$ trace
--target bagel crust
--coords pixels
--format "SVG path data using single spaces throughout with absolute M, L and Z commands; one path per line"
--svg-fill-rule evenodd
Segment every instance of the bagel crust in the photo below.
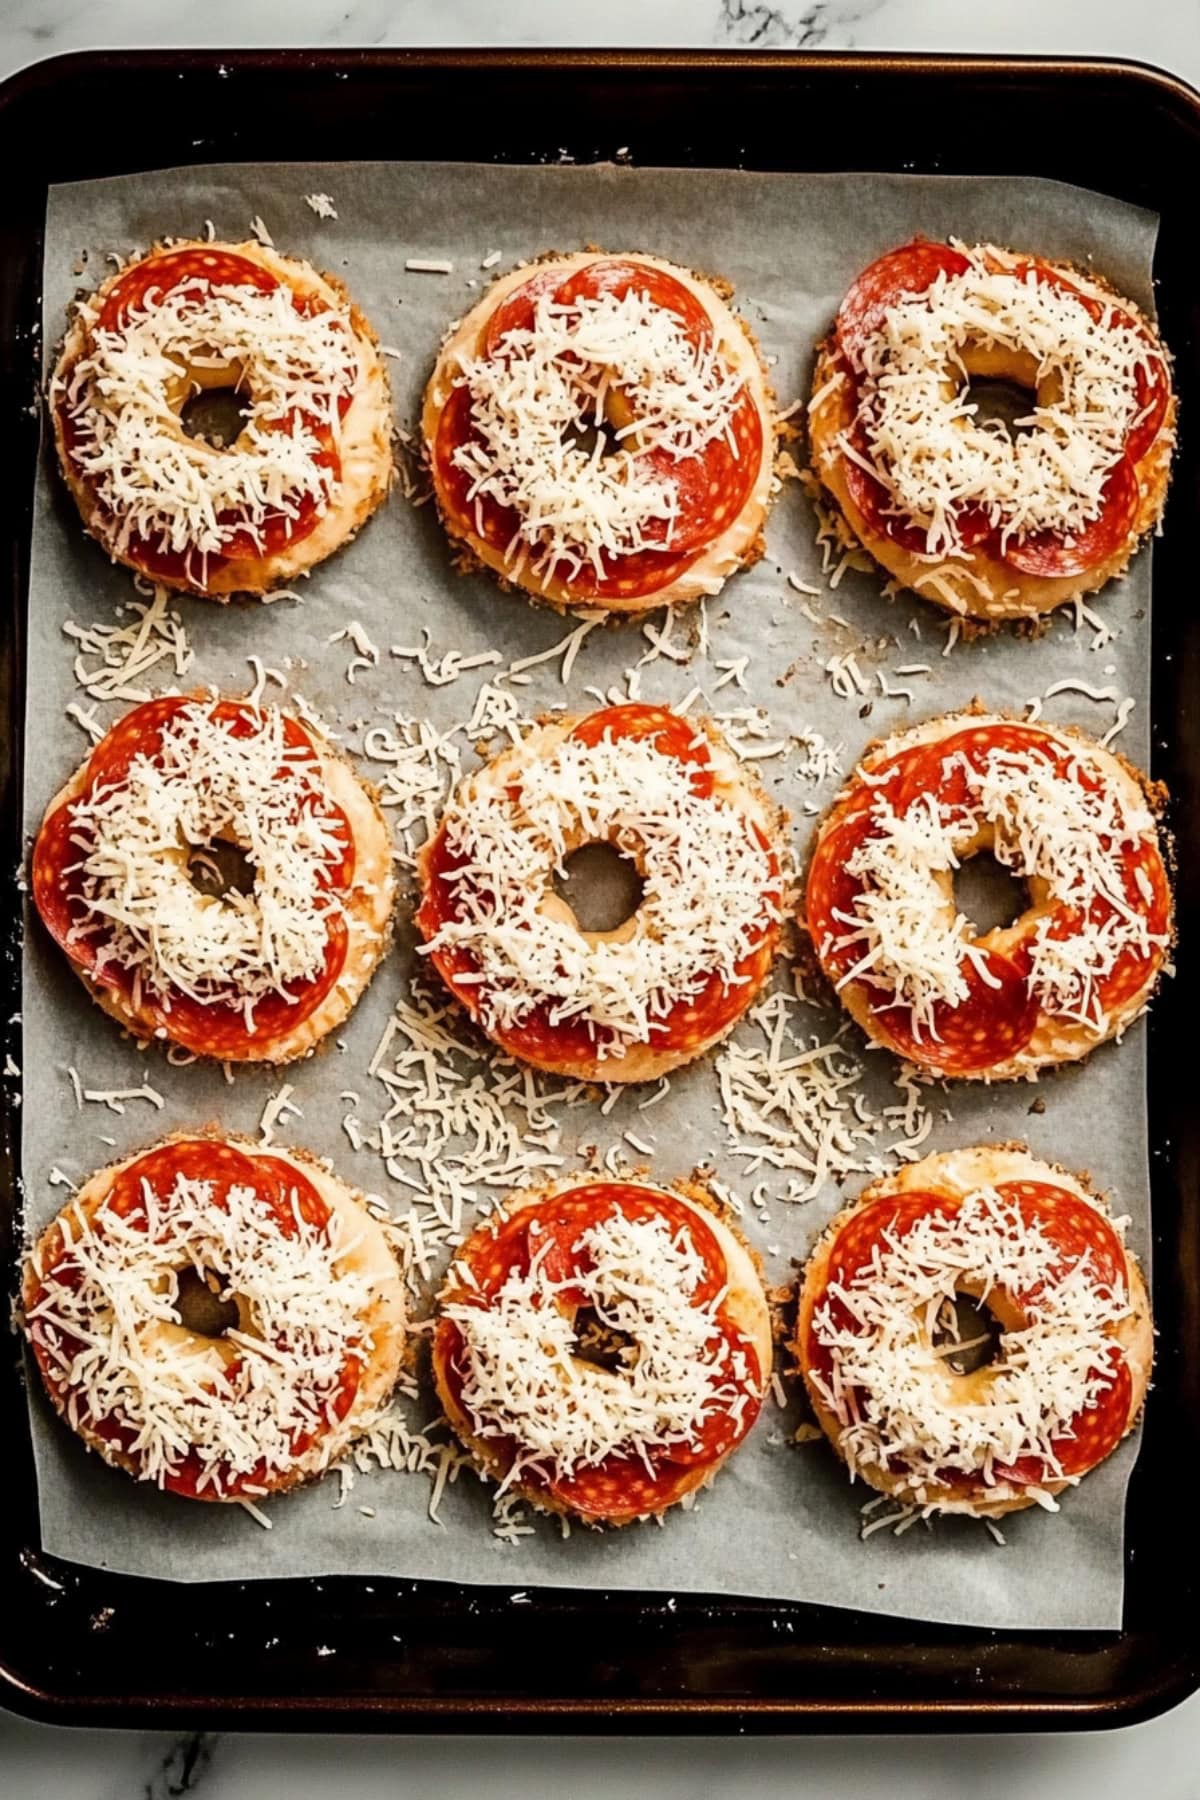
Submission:
M 683 1182 L 664 1190 L 638 1178 L 619 1181 L 578 1174 L 517 1192 L 465 1241 L 449 1271 L 437 1304 L 439 1323 L 433 1338 L 432 1361 L 437 1394 L 447 1420 L 483 1475 L 520 1495 L 541 1511 L 578 1518 L 588 1525 L 622 1526 L 647 1517 L 658 1517 L 697 1490 L 709 1486 L 748 1431 L 769 1384 L 774 1357 L 770 1309 L 755 1254 L 701 1188 Z M 464 1406 L 452 1366 L 456 1340 L 444 1313 L 447 1306 L 476 1291 L 462 1280 L 463 1270 L 504 1254 L 511 1237 L 510 1222 L 566 1194 L 614 1186 L 686 1209 L 716 1242 L 726 1270 L 727 1290 L 719 1306 L 722 1319 L 753 1348 L 760 1378 L 753 1391 L 751 1416 L 720 1452 L 678 1465 L 673 1478 L 646 1488 L 644 1506 L 638 1496 L 642 1465 L 622 1479 L 601 1480 L 592 1504 L 574 1504 L 546 1481 L 513 1472 L 513 1448 Z M 597 1380 L 612 1391 L 623 1378 L 581 1358 L 575 1364 L 578 1380 Z
M 551 570 L 538 572 L 531 564 L 527 549 L 511 556 L 487 540 L 449 506 L 435 451 L 441 418 L 462 376 L 463 364 L 479 354 L 490 321 L 510 297 L 533 277 L 560 275 L 564 280 L 605 257 L 594 251 L 549 254 L 497 278 L 482 299 L 448 330 L 426 389 L 422 415 L 422 435 L 443 527 L 469 566 L 480 565 L 491 571 L 505 587 L 515 587 L 562 612 L 574 607 L 617 614 L 634 614 L 717 594 L 734 572 L 757 561 L 762 553 L 762 532 L 777 483 L 774 467 L 778 429 L 760 353 L 746 322 L 727 304 L 725 286 L 652 255 L 619 258 L 663 274 L 682 285 L 707 314 L 723 361 L 740 377 L 758 415 L 762 444 L 758 468 L 749 492 L 739 511 L 668 584 L 643 592 L 615 592 L 598 597 L 579 590 Z
M 386 498 L 394 474 L 391 405 L 388 380 L 375 333 L 338 278 L 253 240 L 236 244 L 176 239 L 126 263 L 77 309 L 61 347 L 49 387 L 51 419 L 61 472 L 86 528 L 113 560 L 171 589 L 226 603 L 235 594 L 261 596 L 304 574 L 345 545 Z M 334 435 L 341 474 L 311 529 L 270 553 L 188 557 L 187 568 L 147 567 L 123 550 L 123 521 L 103 506 L 69 451 L 66 408 L 76 368 L 90 353 L 94 328 L 105 301 L 118 284 L 163 256 L 181 251 L 236 257 L 273 277 L 296 297 L 347 317 L 357 364 L 348 404 Z M 229 385 L 201 367 L 189 371 L 178 401 L 208 385 Z M 218 459 L 224 451 L 214 446 L 210 456 Z
M 988 625 L 1036 620 L 1059 607 L 1098 591 L 1124 572 L 1140 543 L 1157 527 L 1165 504 L 1174 446 L 1177 405 L 1172 391 L 1157 435 L 1135 463 L 1136 499 L 1128 525 L 1104 556 L 1083 571 L 1056 575 L 1021 570 L 979 543 L 964 554 L 920 554 L 902 544 L 865 513 L 851 491 L 842 440 L 857 420 L 857 388 L 834 331 L 817 350 L 808 419 L 812 470 L 837 507 L 853 535 L 892 581 L 953 615 Z M 1101 279 L 1051 259 L 1037 259 L 1037 267 L 1062 275 L 1080 293 L 1108 308 L 1114 304 L 1133 321 L 1160 355 L 1164 355 L 1155 329 L 1133 303 L 1116 295 Z M 1036 372 L 1021 355 L 1006 356 L 996 347 L 978 351 L 969 367 L 982 378 L 1036 385 Z M 979 250 L 996 269 L 1028 268 L 1030 257 L 988 245 Z
M 396 885 L 390 831 L 378 802 L 350 764 L 315 728 L 287 713 L 288 724 L 303 735 L 315 755 L 320 785 L 331 806 L 338 808 L 348 821 L 354 856 L 352 884 L 341 893 L 341 917 L 346 931 L 345 954 L 336 980 L 311 1012 L 273 1031 L 246 1034 L 231 1042 L 224 1033 L 210 1046 L 174 1035 L 169 1014 L 146 993 L 98 979 L 64 945 L 73 969 L 96 1004 L 134 1036 L 142 1040 L 180 1043 L 182 1047 L 220 1061 L 283 1064 L 309 1054 L 351 1014 L 390 944 Z M 56 815 L 88 790 L 93 757 L 104 752 L 104 739 L 48 804 L 34 849 L 32 893 L 44 917 L 46 892 L 58 882 L 60 871 L 51 863 L 43 867 L 38 851 Z
M 1094 1192 L 1087 1179 L 1035 1158 L 1023 1144 L 990 1144 L 931 1155 L 875 1182 L 830 1222 L 813 1250 L 801 1280 L 792 1349 L 818 1424 L 849 1468 L 851 1479 L 860 1478 L 881 1493 L 926 1512 L 993 1518 L 1037 1504 L 1055 1511 L 1055 1497 L 1085 1477 L 1136 1425 L 1143 1407 L 1153 1362 L 1153 1326 L 1148 1292 L 1138 1261 L 1113 1229 L 1106 1200 Z M 1084 1441 L 1071 1473 L 1059 1476 L 1049 1467 L 1018 1482 L 1000 1475 L 974 1483 L 973 1492 L 952 1481 L 914 1474 L 899 1451 L 885 1462 L 856 1455 L 850 1412 L 839 1413 L 830 1402 L 829 1383 L 813 1377 L 814 1317 L 825 1303 L 833 1264 L 848 1228 L 859 1230 L 876 1214 L 880 1230 L 898 1230 L 896 1203 L 908 1197 L 934 1196 L 954 1211 L 983 1190 L 994 1193 L 1008 1184 L 1033 1190 L 1053 1189 L 1061 1207 L 1086 1220 L 1097 1213 L 1093 1228 L 1103 1243 L 1116 1245 L 1126 1306 L 1105 1331 L 1122 1384 L 1109 1389 L 1118 1412 L 1106 1422 L 1104 1439 L 1094 1455 Z M 995 1375 L 990 1363 L 963 1374 L 949 1368 L 924 1331 L 924 1356 L 931 1379 L 948 1404 L 979 1406 L 987 1401 Z M 1003 1333 L 1029 1329 L 1029 1313 L 998 1287 L 986 1295 L 952 1268 L 947 1275 L 947 1297 L 958 1291 L 986 1301 Z M 858 1402 L 872 1413 L 872 1396 Z M 1070 1432 L 1061 1441 L 1071 1455 Z M 1081 1256 L 1077 1243 L 1070 1260 Z M 1102 1392 L 1096 1404 L 1107 1405 Z M 1053 1217 L 1051 1201 L 1044 1208 Z
M 500 1050 L 568 1079 L 626 1084 L 657 1079 L 699 1057 L 724 1038 L 753 1003 L 769 977 L 778 940 L 778 909 L 775 885 L 784 858 L 781 815 L 711 722 L 636 704 L 581 717 L 560 716 L 544 723 L 466 779 L 449 803 L 438 830 L 418 854 L 422 900 L 415 919 L 432 961 L 451 990 Z M 602 722 L 609 717 L 667 721 L 667 729 L 687 743 L 700 740 L 713 780 L 713 798 L 742 819 L 763 848 L 764 877 L 755 911 L 756 920 L 735 984 L 708 983 L 693 1001 L 679 1000 L 665 1019 L 656 1014 L 647 1036 L 615 1036 L 596 1025 L 584 1037 L 564 994 L 549 995 L 517 1022 L 497 1017 L 486 988 L 474 979 L 456 940 L 452 893 L 442 873 L 450 821 L 466 820 L 507 793 L 518 792 L 528 770 L 553 758 L 580 725 Z M 531 852 L 544 864 L 528 885 L 539 897 L 536 911 L 553 928 L 574 928 L 597 957 L 648 932 L 644 905 L 613 931 L 587 932 L 580 927 L 567 901 L 553 891 L 554 852 L 539 845 Z M 595 838 L 595 831 L 580 826 L 564 805 L 565 856 Z M 633 811 L 610 836 L 634 862 L 638 859 L 636 815 Z M 549 1005 L 563 1008 L 563 1029 L 540 1017 Z
M 208 1130 L 174 1133 L 94 1174 L 41 1234 L 23 1264 L 19 1317 L 51 1403 L 87 1446 L 114 1467 L 188 1498 L 229 1503 L 283 1491 L 323 1473 L 383 1413 L 399 1377 L 407 1326 L 399 1266 L 362 1196 L 308 1152 L 263 1145 L 239 1135 Z M 87 1321 L 105 1342 L 123 1343 L 126 1362 L 146 1361 L 144 1378 L 161 1392 L 180 1377 L 183 1394 L 192 1379 L 209 1391 L 222 1380 L 234 1382 L 249 1345 L 264 1335 L 259 1302 L 225 1286 L 233 1272 L 214 1266 L 196 1269 L 193 1256 L 212 1258 L 212 1246 L 201 1237 L 170 1247 L 178 1261 L 154 1256 L 174 1209 L 166 1171 L 228 1191 L 232 1184 L 268 1181 L 295 1206 L 298 1196 L 316 1196 L 330 1284 L 347 1284 L 344 1305 L 354 1314 L 346 1339 L 348 1358 L 358 1366 L 349 1402 L 331 1419 L 322 1400 L 314 1403 L 322 1423 L 302 1435 L 311 1440 L 275 1463 L 226 1462 L 212 1443 L 184 1450 L 175 1442 L 155 1457 L 153 1429 L 143 1419 L 140 1380 L 123 1381 L 118 1351 L 102 1371 L 100 1392 L 109 1396 L 112 1410 L 93 1413 L 85 1368 L 95 1368 L 79 1340 L 71 1351 L 71 1319 L 61 1322 L 55 1270 L 63 1265 L 73 1280 L 71 1247 L 85 1241 L 97 1246 L 91 1261 L 102 1262 L 104 1238 L 146 1204 L 117 1203 L 121 1179 L 130 1175 L 152 1190 L 159 1205 L 154 1239 L 145 1232 L 145 1254 L 124 1265 L 112 1291 L 127 1296 L 119 1314 L 105 1292 Z M 185 1270 L 205 1276 L 212 1295 L 237 1309 L 238 1342 L 162 1317 L 160 1306 L 141 1306 L 131 1327 L 128 1295 L 153 1292 Z M 277 1332 L 302 1331 L 304 1322 L 286 1299 L 271 1307 Z M 282 1357 L 293 1378 L 303 1387 L 304 1357 Z M 267 1228 L 250 1260 L 271 1257 Z M 204 1450 L 202 1480 L 187 1465 Z M 186 1403 L 177 1398 L 175 1416 L 186 1417 Z
M 1154 821 L 1166 802 L 1164 793 L 1131 764 L 1074 727 L 1018 722 L 977 704 L 959 713 L 943 715 L 872 744 L 820 823 L 812 852 L 804 920 L 825 973 L 834 981 L 841 1004 L 870 1039 L 938 1074 L 994 1081 L 1034 1079 L 1042 1069 L 1082 1060 L 1101 1044 L 1120 1037 L 1149 1002 L 1166 967 L 1173 936 L 1173 910 L 1163 842 Z M 849 808 L 863 803 L 872 777 L 919 748 L 937 745 L 964 731 L 993 729 L 1003 734 L 1029 732 L 1033 741 L 1081 758 L 1112 792 L 1125 818 L 1142 817 L 1146 828 L 1141 847 L 1155 883 L 1154 906 L 1162 911 L 1140 977 L 1124 983 L 1118 999 L 1088 1018 L 1055 1011 L 1038 1001 L 1030 1030 L 1006 1054 L 1004 1032 L 998 1034 L 996 1054 L 979 1056 L 969 1068 L 956 1068 L 952 1060 L 939 1061 L 939 1045 L 928 1035 L 923 1043 L 897 1036 L 880 1010 L 888 1001 L 878 985 L 840 975 L 831 962 L 829 941 L 841 927 L 819 924 L 818 867 L 831 858 L 842 865 L 849 850 L 836 836 Z M 973 947 L 1011 963 L 1059 903 L 1045 880 L 1029 879 L 1029 905 L 1012 924 L 969 936 Z M 956 913 L 951 870 L 932 876 L 929 911 L 951 930 Z M 991 847 L 995 840 L 990 828 L 959 834 L 959 860 Z

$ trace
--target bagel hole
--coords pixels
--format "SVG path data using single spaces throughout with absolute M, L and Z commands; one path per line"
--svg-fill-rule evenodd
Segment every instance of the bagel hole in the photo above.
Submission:
M 636 1356 L 636 1341 L 632 1336 L 607 1324 L 593 1307 L 584 1305 L 577 1309 L 574 1324 L 576 1341 L 573 1353 L 576 1358 L 610 1372 L 619 1372 L 630 1367 Z
M 202 894 L 209 897 L 222 897 L 231 893 L 248 896 L 254 892 L 256 877 L 256 864 L 240 847 L 231 843 L 217 842 L 209 845 L 195 847 L 189 852 L 188 873 L 193 886 Z
M 980 934 L 1010 926 L 1029 906 L 1029 896 L 1026 883 L 987 852 L 981 852 L 963 863 L 954 875 L 954 898 L 957 908 Z
M 974 419 L 977 425 L 1000 425 L 1010 439 L 1023 435 L 1034 428 L 1030 417 L 1037 400 L 1032 392 L 1018 383 L 994 377 L 968 377 L 961 394 L 962 401 L 975 407 Z
M 240 434 L 249 415 L 251 404 L 249 395 L 229 386 L 204 389 L 187 399 L 179 411 L 181 427 L 189 437 L 201 440 L 217 449 L 225 448 L 234 443 Z
M 933 1333 L 933 1346 L 954 1373 L 965 1376 L 993 1362 L 1000 1352 L 1001 1327 L 987 1305 L 966 1294 L 957 1293 L 944 1303 Z
M 581 930 L 587 932 L 609 932 L 620 928 L 636 912 L 643 899 L 643 882 L 633 861 L 608 842 L 595 842 L 581 846 L 565 859 L 562 872 L 554 877 L 554 892 L 570 907 Z
M 613 455 L 623 447 L 613 428 L 603 421 L 591 420 L 570 429 L 568 436 L 574 447 L 589 459 L 596 455 L 598 445 L 600 458 Z
M 220 1298 L 220 1279 L 212 1270 L 198 1271 L 193 1267 L 188 1266 L 177 1271 L 177 1294 L 175 1310 L 179 1323 L 192 1334 L 210 1338 L 220 1338 L 239 1324 L 239 1310 L 235 1301 Z

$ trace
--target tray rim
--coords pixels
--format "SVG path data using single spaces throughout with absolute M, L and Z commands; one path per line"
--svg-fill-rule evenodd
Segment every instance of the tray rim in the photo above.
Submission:
M 1113 1695 L 1024 1700 L 1018 1697 L 920 1700 L 856 1696 L 852 1701 L 763 1697 L 741 1699 L 701 1696 L 606 1698 L 342 1693 L 261 1694 L 245 1699 L 174 1694 L 72 1694 L 31 1682 L 0 1655 L 0 1703 L 29 1718 L 64 1724 L 148 1725 L 396 1730 L 439 1729 L 452 1719 L 460 1730 L 488 1732 L 503 1724 L 533 1729 L 645 1732 L 701 1730 L 715 1726 L 745 1732 L 856 1727 L 863 1730 L 1113 1727 L 1158 1717 L 1200 1687 L 1200 1640 L 1185 1668 L 1167 1669 Z M 458 71 L 686 74 L 771 71 L 776 75 L 925 73 L 946 78 L 955 74 L 1079 81 L 1103 75 L 1150 91 L 1162 102 L 1189 115 L 1200 132 L 1200 92 L 1180 76 L 1147 62 L 1117 57 L 873 51 L 572 48 L 314 46 L 298 47 L 76 50 L 33 61 L 0 81 L 0 128 L 10 107 L 37 91 L 84 72 L 102 76 L 105 68 L 146 71 L 258 73 L 339 68 L 437 74 Z M 19 634 L 23 609 L 19 604 L 13 626 Z M 1120 1640 L 1130 1633 L 1093 1634 Z

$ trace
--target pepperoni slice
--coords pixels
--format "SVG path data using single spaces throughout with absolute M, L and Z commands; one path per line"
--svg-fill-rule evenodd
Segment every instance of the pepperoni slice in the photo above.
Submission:
M 471 532 L 503 555 L 520 532 L 521 520 L 515 510 L 503 506 L 486 493 L 472 494 L 475 478 L 456 460 L 456 452 L 479 439 L 472 421 L 472 398 L 468 386 L 462 385 L 453 390 L 441 413 L 434 442 L 433 457 L 440 507 L 449 520 L 461 530 Z
M 1090 572 L 1113 556 L 1126 541 L 1136 520 L 1140 501 L 1140 488 L 1135 468 L 1127 453 L 1111 470 L 1103 487 L 1099 517 L 1083 526 L 1069 542 L 1058 532 L 1044 531 L 1031 534 L 1020 541 L 1011 538 L 1000 553 L 1004 562 L 1022 574 L 1045 579 L 1069 578 Z
M 849 499 L 871 531 L 887 537 L 906 553 L 916 556 L 930 556 L 927 531 L 898 512 L 887 486 L 854 457 L 842 454 L 841 468 Z M 961 507 L 954 516 L 953 524 L 960 544 L 966 551 L 994 537 L 992 523 L 985 509 L 979 506 Z M 855 444 L 860 454 L 869 456 L 863 436 L 855 432 Z
M 608 295 L 621 299 L 631 292 L 644 296 L 655 306 L 671 312 L 680 322 L 687 335 L 697 344 L 706 344 L 712 338 L 712 323 L 706 308 L 692 290 L 667 271 L 630 259 L 605 258 L 586 265 L 564 282 L 558 291 L 557 300 L 566 306 L 582 298 L 595 299 Z
M 835 1331 L 843 1332 L 855 1329 L 855 1317 L 841 1297 L 829 1290 L 846 1287 L 873 1264 L 877 1251 L 887 1238 L 903 1239 L 920 1220 L 935 1215 L 951 1218 L 958 1207 L 953 1197 L 930 1190 L 910 1190 L 861 1207 L 851 1213 L 830 1245 L 824 1288 L 815 1298 L 803 1347 L 804 1366 L 828 1382 L 833 1368 L 833 1351 L 816 1333 L 816 1313 L 828 1314 Z
M 674 551 L 647 549 L 622 555 L 600 554 L 601 571 L 599 575 L 590 565 L 569 572 L 557 565 L 554 571 L 570 590 L 574 603 L 589 599 L 641 599 L 663 590 L 687 571 L 698 558 L 700 551 L 678 553 Z
M 1126 1286 L 1127 1256 L 1121 1240 L 1110 1219 L 1080 1196 L 1057 1185 L 1032 1179 L 996 1184 L 996 1192 L 1019 1211 L 1023 1219 L 1039 1228 L 1061 1253 L 1061 1262 L 1055 1266 L 1051 1280 L 1061 1280 L 1072 1267 L 1086 1259 L 1098 1284 L 1117 1292 Z M 1032 1305 L 1044 1291 L 1045 1282 L 1026 1290 L 1012 1290 L 1013 1301 L 1024 1309 Z
M 974 1074 L 1002 1064 L 1019 1054 L 1032 1039 L 1039 1017 L 1039 1005 L 1029 991 L 1025 973 L 1015 961 L 993 950 L 977 952 L 985 958 L 989 980 L 982 974 L 973 958 L 965 958 L 961 969 L 969 992 L 959 1004 L 934 1003 L 932 1029 L 917 1038 L 907 1008 L 871 1005 L 872 1016 L 902 1055 L 921 1065 L 953 1077 Z
M 1137 418 L 1126 439 L 1124 453 L 1126 460 L 1135 466 L 1143 460 L 1156 441 L 1165 422 L 1171 401 L 1170 375 L 1165 358 L 1155 345 L 1149 353 L 1149 367 L 1139 367 L 1135 375 Z
M 592 1266 L 579 1240 L 616 1211 L 633 1222 L 663 1221 L 676 1239 L 683 1238 L 702 1260 L 704 1270 L 693 1292 L 692 1303 L 698 1307 L 712 1302 L 728 1283 L 724 1253 L 714 1233 L 694 1209 L 670 1195 L 629 1183 L 597 1182 L 556 1195 L 538 1207 L 529 1225 L 529 1243 L 532 1254 L 541 1254 L 548 1279 L 561 1283 Z M 569 1291 L 561 1297 L 566 1305 L 583 1304 L 579 1291 Z
M 253 1004 L 253 1023 L 248 1026 L 242 1006 L 237 1001 L 218 999 L 200 1001 L 174 990 L 162 998 L 143 991 L 140 1002 L 172 1040 L 197 1054 L 218 1059 L 253 1058 L 254 1051 L 265 1051 L 273 1042 L 312 1016 L 336 986 L 344 967 L 348 943 L 348 930 L 340 914 L 330 913 L 327 924 L 328 932 L 324 965 L 319 974 L 302 983 L 296 983 L 287 995 L 269 991 Z M 101 984 L 110 985 L 109 970 L 94 976 Z M 128 982 L 121 981 L 120 989 L 128 995 Z
M 761 465 L 763 442 L 761 419 L 757 408 L 747 393 L 735 411 L 728 426 L 734 440 L 732 446 L 726 434 L 712 440 L 700 453 L 680 459 L 663 450 L 651 450 L 639 459 L 673 489 L 677 511 L 670 519 L 652 522 L 645 533 L 675 555 L 695 551 L 714 541 L 736 518 L 752 492 Z
M 1059 775 L 1073 768 L 1084 785 L 1096 785 L 1093 775 L 1063 744 L 1035 726 L 1010 722 L 969 727 L 909 752 L 906 767 L 898 789 L 896 805 L 902 811 L 925 791 L 934 795 L 942 808 L 953 816 L 973 811 L 978 791 L 970 776 L 984 776 L 994 755 L 1009 755 L 1042 762 Z
M 115 331 L 127 324 L 131 315 L 153 298 L 158 300 L 182 286 L 192 284 L 205 288 L 213 286 L 249 286 L 265 293 L 279 287 L 278 278 L 252 260 L 232 253 L 194 245 L 143 259 L 121 276 L 108 293 L 98 315 L 97 328 L 102 331 Z
M 1037 259 L 1029 259 L 1021 262 L 1009 272 L 1002 263 L 990 263 L 994 272 L 1011 273 L 1016 280 L 1026 285 L 1031 283 L 1052 288 L 1073 297 L 1086 312 L 1091 320 L 1098 323 L 1105 315 L 1106 307 L 1096 296 L 1085 293 L 1066 273 Z
M 650 740 L 659 753 L 696 768 L 692 780 L 693 792 L 707 798 L 714 789 L 709 739 L 701 727 L 667 708 L 647 703 L 631 702 L 599 709 L 580 721 L 571 730 L 571 740 L 593 747 L 606 739 L 616 742 Z
M 1134 846 L 1110 853 L 1119 855 L 1125 904 L 1143 918 L 1149 936 L 1165 940 L 1170 937 L 1171 897 L 1168 876 L 1157 843 L 1146 838 Z M 1101 1011 L 1110 1015 L 1146 992 L 1165 959 L 1166 944 L 1153 944 L 1144 949 L 1131 942 L 1122 947 L 1110 972 L 1095 981 L 1094 994 Z M 1077 934 L 1084 920 L 1080 909 L 1060 903 L 1046 929 L 1048 938 L 1061 941 Z M 1125 916 L 1105 895 L 1096 895 L 1087 909 L 1087 921 L 1102 930 Z
M 839 310 L 835 327 L 840 347 L 855 370 L 862 367 L 864 349 L 891 309 L 904 299 L 924 293 L 941 274 L 951 277 L 965 273 L 972 267 L 968 258 L 947 244 L 918 239 L 882 256 L 860 274 L 847 293 Z
M 485 360 L 503 354 L 505 338 L 514 331 L 530 331 L 534 327 L 537 303 L 544 295 L 554 295 L 562 282 L 561 270 L 554 266 L 540 271 L 514 290 L 491 315 L 480 340 L 479 353 Z

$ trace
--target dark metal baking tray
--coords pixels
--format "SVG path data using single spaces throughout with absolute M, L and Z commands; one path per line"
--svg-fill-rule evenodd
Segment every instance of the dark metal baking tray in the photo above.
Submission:
M 770 53 L 192 51 L 79 54 L 35 65 L 0 87 L 0 160 L 7 174 L 0 228 L 0 405 L 10 444 L 0 498 L 0 821 L 5 869 L 17 868 L 30 501 L 37 454 L 36 393 L 43 218 L 49 182 L 224 160 L 457 158 L 502 161 L 606 159 L 625 146 L 635 163 L 794 170 L 875 169 L 1061 177 L 1156 209 L 1163 219 L 1155 270 L 1164 332 L 1176 355 L 1184 431 L 1165 534 L 1155 546 L 1153 773 L 1171 784 L 1179 846 L 1179 972 L 1150 1021 L 1155 1297 L 1161 1328 L 1158 1369 L 1128 1503 L 1126 1608 L 1121 1632 L 1011 1633 L 939 1627 L 804 1605 L 681 1596 L 672 1608 L 635 1594 L 544 1590 L 514 1609 L 509 1590 L 357 1578 L 176 1586 L 56 1564 L 41 1555 L 26 1407 L 14 1353 L 0 1372 L 0 1440 L 7 1446 L 4 1521 L 0 1528 L 0 1702 L 38 1718 L 91 1724 L 586 1730 L 984 1729 L 1113 1725 L 1156 1715 L 1200 1685 L 1200 1544 L 1176 1507 L 1200 1452 L 1200 1119 L 1186 1023 L 1200 1011 L 1200 859 L 1191 861 L 1200 813 L 1200 618 L 1188 535 L 1200 502 L 1200 440 L 1188 427 L 1200 407 L 1200 286 L 1194 275 L 1194 206 L 1200 186 L 1200 95 L 1147 67 L 1096 61 Z M 6 1112 L 0 1149 L 0 1262 L 12 1272 L 18 1183 L 16 1114 Z M 4 891 L 0 1018 L 20 1012 L 19 896 L 10 876 Z

